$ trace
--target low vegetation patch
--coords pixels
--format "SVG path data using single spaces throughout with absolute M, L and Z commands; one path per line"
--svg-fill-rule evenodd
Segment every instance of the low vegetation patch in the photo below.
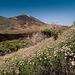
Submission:
M 30 40 L 24 39 L 22 40 L 18 39 L 20 40 L 16 40 L 8 41 L 0 42 L 0 56 L 13 52 L 18 51 L 18 49 L 26 47 L 29 47 L 30 45 Z
M 55 40 L 58 38 L 58 31 L 54 29 L 50 29 L 46 28 L 40 31 L 40 32 L 48 37 L 52 37 L 53 36 Z
M 6 66 L 1 67 L 0 70 L 0 74 L 3 75 L 75 75 L 75 31 L 72 31 L 72 35 L 71 33 L 69 33 L 71 36 L 67 38 L 63 38 L 65 39 L 60 41 L 61 43 L 56 46 L 53 47 L 49 46 L 45 47 L 43 53 L 40 49 L 38 53 L 37 51 L 36 53 L 33 57 L 29 58 L 24 58 L 24 55 L 22 59 L 18 60 L 14 60 L 11 58 L 12 59 L 7 59 L 5 60 L 5 64 Z

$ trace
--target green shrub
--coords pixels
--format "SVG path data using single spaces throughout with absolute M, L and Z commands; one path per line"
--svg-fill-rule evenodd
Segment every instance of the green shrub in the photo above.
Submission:
M 4 55 L 12 52 L 18 51 L 18 49 L 26 47 L 29 47 L 30 45 L 29 41 L 25 39 L 26 40 L 16 40 L 8 41 L 0 42 L 0 55 Z M 23 43 L 23 41 L 24 41 L 24 42 Z
M 73 21 L 73 25 L 75 25 L 75 21 Z
M 40 30 L 40 32 L 48 37 L 52 37 L 53 36 L 55 40 L 58 38 L 58 31 L 54 29 L 51 29 L 51 30 L 47 28 L 46 28 L 42 30 Z
M 52 33 L 51 30 L 47 29 L 43 29 L 42 31 L 41 29 L 41 33 L 47 36 L 47 37 L 51 37 Z

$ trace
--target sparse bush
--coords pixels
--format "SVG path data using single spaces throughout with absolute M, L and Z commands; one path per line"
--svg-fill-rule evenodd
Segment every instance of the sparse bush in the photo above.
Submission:
M 51 29 L 51 30 L 47 28 L 40 31 L 40 32 L 48 37 L 52 37 L 53 36 L 55 40 L 58 38 L 58 31 L 54 29 Z
M 40 32 L 48 37 L 51 37 L 53 33 L 52 32 L 50 29 L 47 28 L 40 31 Z
M 73 21 L 73 25 L 75 25 L 75 21 Z

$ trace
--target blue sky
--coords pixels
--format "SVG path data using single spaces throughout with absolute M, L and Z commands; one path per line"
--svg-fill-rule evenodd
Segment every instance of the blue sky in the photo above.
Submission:
M 69 26 L 73 24 L 73 21 L 75 21 L 75 0 L 0 0 L 0 16 L 11 17 L 17 16 L 23 13 L 29 15 L 30 15 L 44 22 L 47 22 L 47 20 L 49 24 L 51 24 L 53 20 L 54 21 L 55 21 L 56 24 L 66 25 Z

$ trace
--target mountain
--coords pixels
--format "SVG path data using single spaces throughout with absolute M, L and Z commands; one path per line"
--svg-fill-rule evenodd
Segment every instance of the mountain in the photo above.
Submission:
M 21 16 L 11 17 L 13 18 L 8 18 L 0 16 L 0 33 L 5 33 L 9 34 L 13 33 L 11 34 L 18 33 L 25 33 L 29 32 L 30 29 L 30 33 L 32 30 L 32 32 L 40 30 L 38 29 L 41 28 L 42 25 L 42 27 L 46 25 L 46 24 L 35 18 L 31 16 L 23 14 L 19 15 Z M 37 28 L 37 29 L 36 30 L 36 28 Z
M 18 21 L 19 21 L 20 25 L 22 28 L 26 28 L 26 26 L 30 26 L 35 25 L 40 26 L 46 24 L 37 19 L 29 15 L 22 14 L 19 16 L 14 17 L 12 18 Z
M 35 18 L 29 15 L 21 14 L 21 15 L 9 18 L 8 18 L 1 16 L 0 17 L 0 34 L 22 34 L 20 33 L 24 34 L 24 33 L 28 34 L 32 33 L 31 34 L 35 32 L 35 33 L 39 31 L 41 31 L 39 30 L 46 27 L 50 28 L 54 28 L 59 29 L 61 30 L 66 27 L 67 26 L 57 25 L 50 25 L 46 24 Z M 62 29 L 61 29 L 61 28 L 62 28 Z

